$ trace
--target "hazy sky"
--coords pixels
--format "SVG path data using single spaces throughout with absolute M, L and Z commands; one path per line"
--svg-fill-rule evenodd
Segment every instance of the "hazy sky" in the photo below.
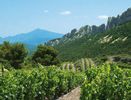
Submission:
M 78 28 L 84 25 L 91 25 L 93 24 L 98 25 L 106 22 L 108 16 L 115 16 L 118 14 L 120 14 L 128 8 L 131 7 L 131 0 L 0 0 L 0 37 L 5 36 L 28 32 L 38 28 L 44 29 L 56 32 L 63 33 L 63 34 L 68 32 L 72 29 L 74 28 Z

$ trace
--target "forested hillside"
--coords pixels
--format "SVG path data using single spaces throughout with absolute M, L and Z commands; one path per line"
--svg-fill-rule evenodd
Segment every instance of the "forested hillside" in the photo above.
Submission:
M 86 57 L 90 57 L 92 58 L 97 56 L 110 55 L 124 54 L 131 55 L 131 33 L 131 22 L 128 22 L 128 23 L 118 26 L 107 31 L 102 33 L 90 35 L 85 35 L 81 38 L 80 39 L 76 39 L 72 41 L 58 45 L 56 47 L 59 51 L 60 52 L 59 57 L 60 58 L 63 60 L 75 60 L 79 58 Z

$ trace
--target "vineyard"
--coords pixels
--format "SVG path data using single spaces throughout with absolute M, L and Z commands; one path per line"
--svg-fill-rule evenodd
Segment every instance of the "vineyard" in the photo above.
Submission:
M 81 100 L 131 100 L 131 70 L 129 69 L 121 69 L 117 67 L 119 66 L 111 65 L 103 65 L 103 66 L 96 68 L 92 68 L 88 70 L 85 72 L 87 77 L 87 79 L 84 83 L 81 88 Z
M 77 60 L 77 61 L 73 63 L 74 62 L 67 62 L 62 64 L 61 69 L 64 70 L 78 71 L 84 71 L 91 67 L 95 66 L 95 64 L 92 59 L 88 58 L 83 58 L 79 60 Z
M 2 76 L 0 76 L 0 100 L 53 100 L 66 93 L 67 93 L 74 88 L 83 83 L 85 78 L 85 74 L 84 73 L 74 72 L 63 71 L 58 69 L 54 67 L 51 67 L 47 68 L 43 68 L 27 70 L 21 69 L 23 70 L 15 70 L 8 73 L 8 72 L 6 73 Z
M 0 100 L 54 100 L 65 94 L 69 92 L 73 89 L 79 86 L 81 86 L 81 100 L 130 100 L 131 98 L 131 70 L 129 69 L 122 69 L 114 65 L 105 64 L 105 65 L 100 66 L 96 67 L 88 67 L 84 72 L 67 70 L 62 70 L 57 67 L 47 67 L 41 68 L 14 70 L 7 72 L 0 76 Z

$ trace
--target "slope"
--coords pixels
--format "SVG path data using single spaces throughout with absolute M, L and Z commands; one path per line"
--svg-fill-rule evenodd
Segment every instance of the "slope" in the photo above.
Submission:
M 59 57 L 60 58 L 65 61 L 74 60 L 76 60 L 85 57 L 93 58 L 96 57 L 101 57 L 105 55 L 131 55 L 131 22 L 127 22 L 127 23 L 117 26 L 102 33 L 92 34 L 93 35 L 86 34 L 82 37 L 71 41 L 70 42 L 66 42 L 61 44 L 59 44 L 55 46 L 59 51 L 60 52 Z

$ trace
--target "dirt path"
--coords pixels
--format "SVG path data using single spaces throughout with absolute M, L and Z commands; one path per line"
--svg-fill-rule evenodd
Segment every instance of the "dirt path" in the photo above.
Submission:
M 80 87 L 78 87 L 76 88 L 67 94 L 63 96 L 56 100 L 80 100 Z

